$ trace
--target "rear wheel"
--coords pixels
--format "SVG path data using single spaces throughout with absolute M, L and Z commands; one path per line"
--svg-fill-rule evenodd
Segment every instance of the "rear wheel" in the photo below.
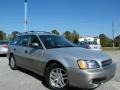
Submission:
M 9 59 L 9 64 L 12 70 L 16 70 L 17 68 L 17 67 L 14 55 L 11 55 Z
M 45 75 L 45 81 L 46 81 L 48 86 L 53 90 L 61 90 L 62 88 L 62 90 L 67 88 L 68 84 L 68 80 L 69 82 L 66 70 L 60 65 L 55 63 L 51 65 L 47 68 Z

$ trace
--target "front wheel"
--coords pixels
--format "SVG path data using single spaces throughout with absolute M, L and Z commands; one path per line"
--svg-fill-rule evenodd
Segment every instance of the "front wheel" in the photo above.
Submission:
M 50 65 L 47 69 L 45 75 L 45 80 L 50 88 L 53 90 L 61 90 L 62 88 L 62 90 L 66 88 L 67 88 L 68 84 L 68 80 L 69 82 L 66 70 L 60 65 L 55 63 L 55 64 Z

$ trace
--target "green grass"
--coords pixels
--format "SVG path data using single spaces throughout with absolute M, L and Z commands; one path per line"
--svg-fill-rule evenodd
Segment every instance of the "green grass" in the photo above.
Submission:
M 108 47 L 103 47 L 103 49 L 102 47 L 103 51 L 116 51 L 120 50 L 120 47 L 114 47 L 116 48 Z

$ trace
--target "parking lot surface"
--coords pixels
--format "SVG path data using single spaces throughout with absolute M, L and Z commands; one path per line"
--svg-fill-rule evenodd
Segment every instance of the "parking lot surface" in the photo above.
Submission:
M 9 67 L 8 63 L 8 59 L 6 57 L 2 56 L 0 56 L 0 90 L 49 90 L 43 82 L 43 78 L 36 74 L 27 70 L 21 69 L 14 71 L 12 71 Z M 117 65 L 117 69 L 115 77 L 110 81 L 105 84 L 104 84 L 95 90 L 120 90 L 120 51 L 106 51 L 106 53 L 110 55 L 113 59 L 113 63 L 114 61 Z M 81 89 L 80 89 L 71 87 L 67 90 L 83 90 Z

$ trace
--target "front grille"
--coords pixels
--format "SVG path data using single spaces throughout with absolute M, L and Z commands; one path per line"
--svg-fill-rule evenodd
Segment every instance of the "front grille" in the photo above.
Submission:
M 102 67 L 104 67 L 111 64 L 112 62 L 112 60 L 111 59 L 107 59 L 109 60 L 102 61 Z

